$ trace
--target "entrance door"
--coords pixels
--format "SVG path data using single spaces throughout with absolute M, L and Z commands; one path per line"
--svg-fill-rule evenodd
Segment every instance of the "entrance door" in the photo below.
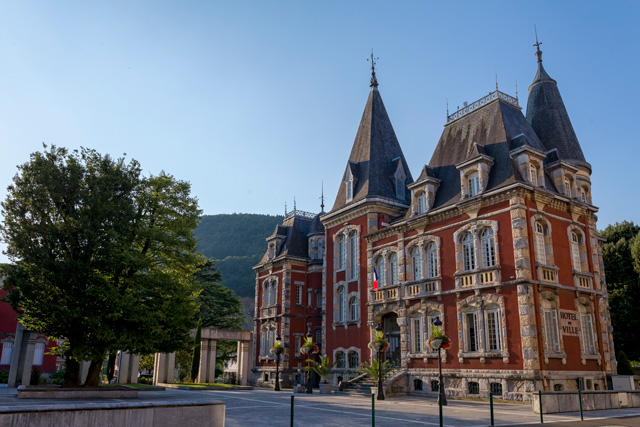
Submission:
M 390 365 L 395 366 L 400 366 L 401 361 L 400 340 L 400 328 L 397 322 L 398 315 L 395 313 L 390 313 L 382 317 L 383 323 L 384 335 L 389 344 L 389 348 L 385 353 L 385 357 L 389 362 Z

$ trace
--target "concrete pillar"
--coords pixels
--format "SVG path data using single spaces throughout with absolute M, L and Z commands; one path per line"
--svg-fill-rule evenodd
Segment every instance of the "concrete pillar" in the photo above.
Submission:
M 124 384 L 128 383 L 129 361 L 130 357 L 128 352 L 119 351 L 118 356 L 118 370 L 117 383 Z
M 175 352 L 173 353 L 156 353 L 155 358 L 154 365 L 154 369 L 153 384 L 156 385 L 159 383 L 174 383 L 175 361 Z
M 20 363 L 20 355 L 22 347 L 22 341 L 24 333 L 25 327 L 19 322 L 16 329 L 14 344 L 10 366 L 8 383 L 8 387 L 17 387 L 18 378 L 22 378 L 18 376 Z
M 30 383 L 32 367 L 33 367 L 33 360 L 35 347 L 35 343 L 38 335 L 34 332 L 25 330 L 23 337 L 23 345 L 24 357 L 19 364 L 22 366 L 21 373 L 21 385 L 29 385 Z
M 140 356 L 136 354 L 131 354 L 128 352 L 120 352 L 120 361 L 117 382 L 123 384 L 133 384 L 137 383 L 139 366 Z
M 213 340 L 209 340 L 209 358 L 208 362 L 209 370 L 208 372 L 209 374 L 206 380 L 207 383 L 214 383 L 215 381 L 216 354 L 217 350 L 217 341 Z
M 79 376 L 79 380 L 81 384 L 85 383 L 87 378 L 91 362 L 89 361 L 83 361 L 81 362 L 80 363 Z
M 238 365 L 239 381 L 240 385 L 249 385 L 249 380 L 251 364 L 250 351 L 250 342 L 246 341 L 240 341 L 239 344 L 240 350 L 238 353 Z
M 207 383 L 206 378 L 208 378 L 208 372 L 209 368 L 208 361 L 209 363 L 208 356 L 209 356 L 208 339 L 204 338 L 205 339 L 201 339 L 200 355 L 198 375 L 196 381 L 198 383 Z

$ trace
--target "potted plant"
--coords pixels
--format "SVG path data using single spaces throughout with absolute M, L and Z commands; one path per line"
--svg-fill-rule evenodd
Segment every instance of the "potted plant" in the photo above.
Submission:
M 319 347 L 312 341 L 312 337 L 302 337 L 304 338 L 304 342 L 300 350 L 300 353 L 303 354 L 307 355 L 312 354 L 317 354 L 319 351 Z
M 319 386 L 321 394 L 330 394 L 332 389 L 332 385 L 326 380 L 328 375 L 336 364 L 337 363 L 330 363 L 328 356 L 320 356 L 320 362 L 311 359 L 307 359 L 306 362 L 311 364 L 304 369 L 306 370 L 312 370 L 322 378 L 322 382 Z
M 366 362 L 364 362 L 358 367 L 356 371 L 360 373 L 364 373 L 368 376 L 373 379 L 377 382 L 384 379 L 384 377 L 393 369 L 386 360 L 379 364 L 377 359 L 373 358 L 370 364 Z M 377 386 L 371 388 L 371 392 L 377 396 L 378 389 Z
M 442 330 L 431 324 L 431 335 L 428 340 L 427 344 L 431 349 L 436 350 L 440 348 L 445 349 L 449 348 L 451 346 L 451 342 L 448 336 L 446 336 Z
M 374 329 L 373 332 L 373 339 L 368 345 L 369 348 L 377 352 L 385 351 L 389 348 L 389 344 L 384 338 L 384 332 L 380 330 Z
M 281 355 L 284 351 L 284 346 L 281 342 L 277 341 L 276 342 L 272 348 L 270 350 L 270 354 L 276 355 L 277 356 Z

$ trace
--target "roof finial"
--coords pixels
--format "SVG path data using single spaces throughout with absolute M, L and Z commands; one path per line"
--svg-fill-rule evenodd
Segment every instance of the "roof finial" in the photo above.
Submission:
M 448 101 L 448 98 L 446 98 L 446 109 L 447 121 L 449 117 Z
M 518 90 L 517 79 L 515 82 L 515 88 L 516 100 L 518 100 Z
M 372 48 L 370 59 L 366 60 L 371 62 L 371 68 L 372 74 L 371 76 L 370 87 L 378 87 L 378 84 L 375 72 L 375 68 L 376 62 L 379 58 L 374 58 L 373 52 Z
M 496 91 L 498 91 L 498 79 L 497 70 L 495 73 L 496 87 Z
M 296 208 L 296 200 L 294 195 L 294 213 L 297 209 Z
M 287 204 L 285 200 L 284 209 L 284 213 L 285 211 L 284 216 L 286 219 L 287 215 Z
M 542 62 L 542 58 L 541 60 L 542 55 L 542 51 L 540 49 L 540 45 L 543 43 L 538 41 L 537 30 L 536 26 L 534 23 L 534 28 L 536 39 L 536 43 L 532 46 L 535 46 L 537 49 L 535 54 L 537 58 L 537 62 L 540 63 Z
M 321 212 L 324 212 L 324 203 L 323 186 L 323 181 L 321 181 Z

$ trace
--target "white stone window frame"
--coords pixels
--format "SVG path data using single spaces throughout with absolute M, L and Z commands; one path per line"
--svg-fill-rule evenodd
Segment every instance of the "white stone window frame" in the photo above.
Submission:
M 466 177 L 469 197 L 474 197 L 481 194 L 480 181 L 480 175 L 478 171 L 474 171 L 467 176 Z
M 352 292 L 348 297 L 348 322 L 356 322 L 360 320 L 360 304 L 359 297 L 356 292 Z
M 405 266 L 411 271 L 410 282 L 415 282 L 438 281 L 438 289 L 440 289 L 439 282 L 441 278 L 441 255 L 441 242 L 440 237 L 434 236 L 430 236 L 414 240 L 405 247 L 405 259 L 410 260 L 410 264 Z M 427 256 L 427 249 L 431 243 L 435 245 L 436 261 L 436 275 L 430 278 L 428 269 L 429 267 Z M 414 277 L 413 252 L 415 249 L 419 249 L 420 255 L 420 263 L 421 278 L 416 278 Z
M 420 316 L 422 320 L 422 341 L 421 352 L 417 353 L 413 352 L 413 342 L 414 337 L 411 330 L 411 323 L 409 329 L 410 333 L 405 337 L 401 336 L 401 339 L 408 339 L 409 358 L 424 358 L 426 363 L 428 358 L 438 358 L 438 352 L 433 350 L 428 347 L 427 343 L 431 333 L 431 325 L 437 316 L 442 323 L 441 328 L 445 331 L 445 320 L 442 315 L 444 311 L 444 304 L 431 301 L 421 301 L 408 308 L 407 313 L 408 320 L 416 316 Z M 446 361 L 446 352 L 442 352 L 441 355 L 444 361 Z
M 333 238 L 334 244 L 334 262 L 335 272 L 344 271 L 346 280 L 349 281 L 355 281 L 359 279 L 360 257 L 360 237 L 361 235 L 360 226 L 352 225 L 346 225 L 336 232 Z M 350 236 L 355 233 L 356 244 L 355 263 L 353 263 L 351 251 Z M 340 242 L 341 236 L 344 240 L 344 258 L 340 246 Z M 355 271 L 353 271 L 354 266 L 355 264 Z
M 479 274 L 486 271 L 494 271 L 494 285 L 500 283 L 500 248 L 498 238 L 498 222 L 491 220 L 478 220 L 469 223 L 454 232 L 453 237 L 456 255 L 456 271 L 454 275 L 456 278 L 456 289 L 460 289 L 463 287 L 459 276 L 465 276 L 474 273 L 473 286 L 480 286 Z M 495 265 L 488 267 L 483 267 L 479 261 L 482 261 L 481 233 L 486 228 L 492 228 L 494 240 L 493 243 L 495 255 Z M 474 268 L 470 270 L 465 269 L 464 261 L 463 244 L 462 239 L 469 232 L 473 238 L 473 245 L 475 264 Z M 464 288 L 469 290 L 469 287 Z
M 539 295 L 540 301 L 539 309 L 541 321 L 540 332 L 544 343 L 543 348 L 545 363 L 548 363 L 549 358 L 561 358 L 564 364 L 566 361 L 567 356 L 564 347 L 564 340 L 559 328 L 559 297 L 552 292 L 544 291 Z M 554 332 L 552 331 L 547 331 L 547 324 L 545 312 L 549 312 L 554 310 L 556 323 L 555 326 L 558 339 L 558 345 L 556 350 L 554 343 L 549 343 L 549 334 Z
M 347 288 L 346 283 L 342 282 L 336 289 L 335 296 L 335 302 L 334 319 L 334 323 L 341 324 L 346 323 L 347 319 Z
M 341 370 L 342 369 L 346 369 L 347 365 L 347 351 L 348 350 L 343 347 L 338 347 L 333 350 L 333 361 L 335 364 L 335 369 Z M 339 367 L 339 360 L 338 358 L 341 353 L 343 356 L 344 363 L 344 367 Z
M 567 233 L 571 250 L 571 263 L 574 273 L 589 274 L 588 254 L 586 244 L 586 236 L 583 230 L 578 226 L 573 224 L 567 227 Z M 573 240 L 573 236 L 574 232 L 578 238 L 577 244 L 574 244 Z M 576 255 L 573 251 L 577 249 L 578 253 Z M 578 258 L 580 262 L 579 265 L 576 265 Z
M 536 214 L 530 218 L 531 229 L 534 237 L 533 241 L 535 250 L 536 262 L 542 265 L 557 268 L 554 263 L 554 259 L 552 235 L 552 226 L 549 220 L 544 215 Z M 540 242 L 536 236 L 538 235 L 537 228 L 538 223 L 543 227 L 544 248 L 544 259 L 540 259 L 539 255 L 541 251 L 539 250 L 538 246 Z
M 393 184 L 394 189 L 396 194 L 396 198 L 401 199 L 405 199 L 406 189 L 406 178 L 407 176 L 404 170 L 403 165 L 401 160 L 399 159 L 397 168 L 392 178 Z
M 427 196 L 426 191 L 423 190 L 418 193 L 416 199 L 417 214 L 419 215 L 423 214 L 427 212 Z
M 573 183 L 575 182 L 575 179 L 573 175 L 565 172 L 563 176 L 563 193 L 566 197 L 571 198 L 573 197 L 574 191 L 574 187 Z
M 420 313 L 415 313 L 413 316 L 409 317 L 410 325 L 410 353 L 416 354 L 420 354 L 424 352 L 424 347 L 425 343 L 424 336 L 424 316 Z
M 346 174 L 344 182 L 345 182 L 345 200 L 347 203 L 352 201 L 354 197 L 355 189 L 355 180 L 351 170 L 350 165 L 348 165 Z
M 354 346 L 351 346 L 345 350 L 346 358 L 346 369 L 349 369 L 354 370 L 358 368 L 362 360 L 361 355 L 361 349 Z M 358 363 L 355 368 L 351 368 L 351 360 L 350 358 L 352 354 L 356 354 L 357 355 Z
M 581 357 L 581 361 L 584 366 L 586 364 L 586 360 L 593 359 L 597 360 L 599 365 L 601 364 L 601 357 L 599 349 L 599 342 L 598 338 L 594 303 L 588 298 L 584 297 L 580 297 L 575 299 L 576 310 L 580 319 L 580 329 Z M 593 352 L 588 351 L 587 344 L 585 341 L 586 336 L 583 330 L 583 316 L 587 315 L 590 321 L 592 343 L 593 347 Z
M 270 350 L 273 346 L 275 342 L 275 338 L 277 333 L 277 323 L 273 321 L 268 321 L 263 324 L 260 329 L 260 354 L 259 358 L 262 360 L 269 359 L 271 358 Z
M 276 306 L 278 302 L 278 289 L 279 281 L 277 276 L 271 276 L 266 278 L 263 282 L 262 289 L 262 308 L 266 308 Z
M 295 286 L 295 305 L 299 306 L 303 305 L 303 293 L 304 293 L 303 289 L 303 285 L 299 284 L 293 286 Z
M 485 227 L 479 232 L 480 242 L 480 250 L 482 258 L 482 268 L 493 268 L 497 263 L 496 259 L 495 246 L 496 237 L 491 227 Z
M 387 259 L 386 259 L 388 267 L 388 279 L 389 286 L 395 286 L 400 284 L 400 271 L 399 273 L 400 257 L 398 251 L 394 250 L 391 250 L 388 255 Z
M 501 357 L 505 363 L 508 363 L 509 352 L 504 297 L 493 294 L 474 294 L 462 300 L 457 303 L 458 325 L 458 334 L 459 346 L 458 357 L 461 364 L 465 358 L 480 358 L 481 362 L 486 358 L 492 358 Z M 488 349 L 488 330 L 486 314 L 487 307 L 492 311 L 497 311 L 499 321 L 497 325 L 500 336 L 501 349 L 493 351 Z M 478 347 L 476 351 L 468 351 L 467 338 L 467 332 L 465 314 L 468 313 L 470 308 L 475 309 L 477 324 L 477 330 L 476 334 L 478 342 Z M 497 308 L 490 308 L 493 306 L 497 306 Z

